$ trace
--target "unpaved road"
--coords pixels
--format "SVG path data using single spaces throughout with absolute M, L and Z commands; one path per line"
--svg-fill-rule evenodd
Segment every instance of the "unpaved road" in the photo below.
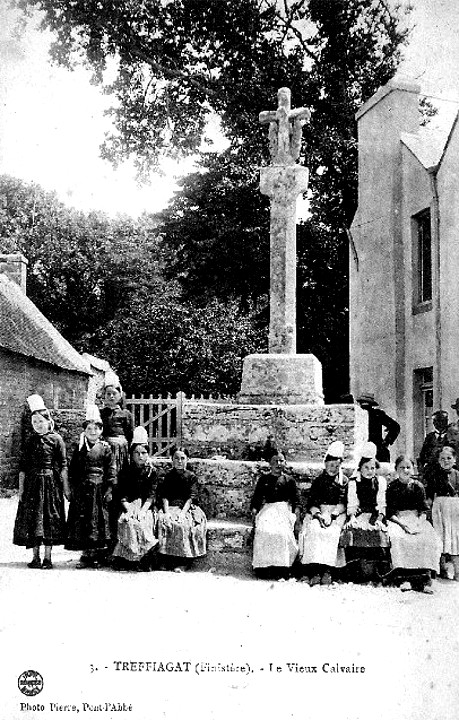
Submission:
M 289 720 L 459 720 L 459 582 L 436 581 L 434 597 L 396 590 L 348 585 L 310 588 L 302 583 L 277 583 L 217 576 L 211 573 L 118 573 L 108 570 L 76 570 L 77 554 L 58 549 L 54 554 L 55 568 L 49 571 L 27 569 L 30 552 L 10 544 L 17 500 L 0 499 L 0 686 L 0 720 L 87 718 L 146 720 L 230 720 L 238 719 Z M 44 683 L 42 693 L 28 697 L 18 691 L 18 676 L 30 668 L 41 673 Z

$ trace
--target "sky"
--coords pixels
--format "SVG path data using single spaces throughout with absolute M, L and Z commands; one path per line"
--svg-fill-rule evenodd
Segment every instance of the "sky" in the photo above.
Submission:
M 152 175 L 150 186 L 138 187 L 133 167 L 127 163 L 116 170 L 99 156 L 99 147 L 109 126 L 109 119 L 103 115 L 110 100 L 89 82 L 89 73 L 82 69 L 72 72 L 51 65 L 47 56 L 50 34 L 39 32 L 32 24 L 21 42 L 14 37 L 12 12 L 7 9 L 7 0 L 0 0 L 0 172 L 38 183 L 48 190 L 56 190 L 62 200 L 83 210 L 98 209 L 113 214 L 120 212 L 136 215 L 143 211 L 156 212 L 164 207 L 177 188 L 177 178 L 193 169 L 193 161 L 188 159 L 178 163 L 165 160 L 163 164 L 164 176 Z M 410 22 L 414 26 L 409 47 L 399 73 L 418 79 L 426 94 L 448 98 L 459 98 L 459 0 L 413 0 L 414 9 Z M 218 143 L 218 131 L 214 135 Z

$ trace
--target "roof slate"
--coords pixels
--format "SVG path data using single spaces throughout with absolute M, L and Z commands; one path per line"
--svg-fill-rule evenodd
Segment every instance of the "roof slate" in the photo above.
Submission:
M 19 354 L 39 360 L 64 369 L 92 375 L 89 366 L 82 357 L 46 318 L 23 292 L 20 287 L 3 273 L 0 273 L 0 347 Z

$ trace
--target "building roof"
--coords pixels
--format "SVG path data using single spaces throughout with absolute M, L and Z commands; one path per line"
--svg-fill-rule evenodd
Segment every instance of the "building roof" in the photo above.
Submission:
M 88 364 L 82 357 L 45 317 L 15 282 L 9 279 L 4 273 L 0 273 L 0 347 L 13 352 L 68 370 L 90 375 L 91 371 Z
M 82 352 L 82 357 L 91 367 L 97 370 L 104 372 L 111 370 L 111 367 L 108 361 L 105 360 L 92 355 L 86 352 Z
M 458 114 L 459 104 L 456 102 L 438 100 L 432 103 L 437 107 L 437 114 L 432 118 L 427 126 L 421 127 L 417 133 L 401 133 L 401 142 L 410 150 L 424 167 L 428 170 L 433 170 L 440 164 Z

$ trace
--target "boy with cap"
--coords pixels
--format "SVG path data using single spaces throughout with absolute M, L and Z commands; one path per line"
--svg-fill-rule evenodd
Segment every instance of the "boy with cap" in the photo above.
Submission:
M 358 397 L 356 401 L 362 408 L 368 412 L 368 441 L 374 443 L 377 449 L 376 459 L 380 462 L 390 462 L 390 452 L 389 448 L 396 440 L 400 432 L 400 425 L 386 413 L 380 407 L 373 394 L 369 393 L 364 393 Z

